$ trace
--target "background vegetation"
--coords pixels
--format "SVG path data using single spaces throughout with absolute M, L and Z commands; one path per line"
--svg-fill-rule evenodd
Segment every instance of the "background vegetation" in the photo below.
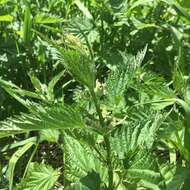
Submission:
M 190 182 L 190 82 L 189 76 L 190 68 L 189 64 L 190 52 L 190 2 L 185 0 L 22 0 L 0 0 L 0 114 L 0 190 L 49 190 L 53 189 L 80 190 L 143 190 L 189 190 Z

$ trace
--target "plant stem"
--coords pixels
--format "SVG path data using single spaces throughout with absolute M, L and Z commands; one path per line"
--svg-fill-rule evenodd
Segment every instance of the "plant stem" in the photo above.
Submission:
M 90 90 L 91 95 L 95 105 L 97 113 L 99 118 L 100 124 L 101 127 L 105 127 L 104 121 L 100 107 L 100 106 L 96 97 L 94 90 Z
M 28 162 L 23 175 L 22 179 L 24 179 L 27 173 L 29 167 L 31 163 L 33 158 L 34 158 L 34 154 L 35 155 L 39 145 L 39 140 L 37 137 L 37 142 L 33 151 Z
M 62 184 L 65 188 L 65 151 L 63 145 L 64 143 L 65 145 L 64 139 L 64 135 L 63 130 L 59 130 L 61 134 L 60 138 L 60 142 L 58 142 L 58 144 L 60 148 L 62 151 L 62 155 L 63 167 L 61 169 L 61 174 L 62 172 L 61 178 Z
M 111 151 L 109 139 L 106 135 L 104 138 L 104 140 L 106 145 L 107 153 L 107 158 L 108 172 L 108 188 L 109 190 L 113 190 L 114 189 L 113 186 L 113 170 L 111 160 Z
M 113 171 L 111 159 L 111 149 L 109 139 L 107 135 L 105 136 L 104 137 L 104 141 L 106 146 L 107 156 L 106 160 L 108 168 L 108 188 L 109 190 L 113 190 L 114 189 L 113 182 Z M 95 105 L 98 116 L 99 116 L 100 125 L 103 129 L 105 126 L 105 125 L 101 110 L 95 93 L 94 90 L 91 90 L 90 92 Z

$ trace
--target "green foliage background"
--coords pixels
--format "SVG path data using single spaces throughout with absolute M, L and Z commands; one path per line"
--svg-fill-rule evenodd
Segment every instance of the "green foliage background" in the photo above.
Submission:
M 22 0 L 0 0 L 0 128 L 0 189 L 19 190 L 47 190 L 51 189 L 82 190 L 140 190 L 144 189 L 161 190 L 188 190 L 190 185 L 189 177 L 190 157 L 190 68 L 189 64 L 190 52 L 190 0 Z

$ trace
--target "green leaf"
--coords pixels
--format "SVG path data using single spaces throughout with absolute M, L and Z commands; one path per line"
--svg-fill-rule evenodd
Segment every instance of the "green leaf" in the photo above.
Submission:
M 13 20 L 13 16 L 12 16 L 8 14 L 6 15 L 0 15 L 0 22 L 12 22 Z
M 27 150 L 31 148 L 35 143 L 34 142 L 30 142 L 28 143 L 21 148 L 16 151 L 13 155 L 9 161 L 8 169 L 7 174 L 9 182 L 9 190 L 12 190 L 13 182 L 14 170 L 17 162 Z
M 91 150 L 91 149 L 88 145 L 79 143 L 77 140 L 67 135 L 66 134 L 64 138 L 65 142 L 64 144 L 65 156 L 65 164 L 66 162 L 65 169 L 65 177 L 69 180 L 73 182 L 78 182 L 82 179 L 82 183 L 85 184 L 88 177 L 86 176 L 92 177 L 92 174 L 96 176 L 100 176 L 101 181 L 106 182 L 107 180 L 107 169 L 101 162 L 94 151 L 95 150 Z
M 51 129 L 62 129 L 85 128 L 85 124 L 81 117 L 80 113 L 73 108 L 64 106 L 61 104 L 56 105 L 48 107 L 46 106 L 40 105 L 36 104 L 38 105 L 31 105 L 30 109 L 31 113 L 29 114 L 23 113 L 19 116 L 12 118 L 8 118 L 7 120 L 0 122 L 0 138 L 7 136 L 9 136 L 12 134 L 22 133 L 30 131 L 38 130 Z
M 23 39 L 24 43 L 28 45 L 30 43 L 31 39 L 31 35 L 32 21 L 32 17 L 29 5 L 27 4 L 25 8 L 24 18 L 23 33 Z
M 41 130 L 40 133 L 40 140 L 43 141 L 45 140 L 46 141 L 55 143 L 58 142 L 60 133 L 58 130 L 54 129 L 44 129 L 46 130 Z
M 175 190 L 188 190 L 189 188 L 190 180 L 189 175 L 190 177 L 190 172 L 187 168 L 183 167 L 178 167 L 172 180 L 169 184 L 168 182 L 167 188 L 170 190 L 170 189 Z
M 110 140 L 112 151 L 116 152 L 119 158 L 119 159 L 123 159 L 132 157 L 140 147 L 145 147 L 149 149 L 151 148 L 153 144 L 156 137 L 156 133 L 163 120 L 163 116 L 158 114 L 153 114 L 152 116 L 150 115 L 147 119 L 145 118 L 140 119 L 139 117 L 136 121 L 133 120 L 129 122 L 126 122 L 121 128 L 116 130 L 113 136 L 114 137 L 110 137 Z
M 66 71 L 63 71 L 61 72 L 55 76 L 53 78 L 49 83 L 48 86 L 48 92 L 51 98 L 53 99 L 54 97 L 54 88 L 57 83 L 63 76 L 65 72 Z
M 71 44 L 72 50 L 66 50 L 54 42 L 50 40 L 44 36 L 40 33 L 36 31 L 36 33 L 46 40 L 54 49 L 57 55 L 57 59 L 58 59 L 60 63 L 62 63 L 65 67 L 70 73 L 73 77 L 73 78 L 77 80 L 81 83 L 86 86 L 91 90 L 92 92 L 95 86 L 95 71 L 96 73 L 94 62 L 88 55 L 86 51 L 82 46 L 77 44 L 76 39 L 74 36 L 71 37 L 72 39 L 67 38 Z
M 178 14 L 182 16 L 188 20 L 190 20 L 190 15 L 179 3 L 175 0 L 160 0 L 171 6 L 175 9 Z
M 180 70 L 180 66 L 177 64 L 178 65 L 174 66 L 173 77 L 173 85 L 176 91 L 180 93 L 184 92 L 185 85 L 185 81 L 181 68 Z
M 141 64 L 144 58 L 146 53 L 147 47 L 145 47 L 145 48 L 143 51 L 139 52 L 138 53 L 136 57 L 131 55 L 128 55 L 122 52 L 120 52 L 120 53 L 122 57 L 122 61 L 117 64 L 116 69 L 114 69 L 108 77 L 106 81 L 106 96 L 107 100 L 106 103 L 111 109 L 115 110 L 119 107 L 120 108 L 124 106 L 124 93 L 127 87 L 129 87 L 131 84 L 132 83 L 137 71 Z
M 2 147 L 3 146 L 0 146 L 1 147 L 3 148 L 0 148 L 0 152 L 5 152 L 9 150 L 14 149 L 29 143 L 32 142 L 34 143 L 37 142 L 37 137 L 29 137 L 31 138 L 27 138 L 27 139 L 16 142 L 13 144 L 8 144 Z
M 185 80 L 185 82 L 184 81 L 183 79 L 184 84 L 185 83 L 184 86 L 184 98 L 185 102 L 187 102 L 190 106 L 190 80 L 188 79 L 189 80 Z
M 138 182 L 137 181 L 138 186 L 143 187 L 154 190 L 164 190 L 165 188 L 164 189 L 163 179 L 161 175 L 157 164 L 156 159 L 150 152 L 145 149 L 141 149 L 130 162 L 130 166 L 127 169 L 127 176 L 137 180 Z
M 20 127 L 11 126 L 13 127 L 2 126 L 2 122 L 0 125 L 0 139 L 3 138 L 17 134 L 25 133 L 28 131 L 18 128 Z
M 93 172 L 89 172 L 88 175 L 80 179 L 80 182 L 86 187 L 87 187 L 91 190 L 100 190 L 100 187 L 101 181 L 100 177 L 96 172 L 92 171 Z
M 88 19 L 93 19 L 93 18 L 90 12 L 89 11 L 80 0 L 75 0 L 74 2 L 77 6 Z
M 145 29 L 148 28 L 160 28 L 160 29 L 162 28 L 157 25 L 153 23 L 144 23 L 134 17 L 131 17 L 131 19 L 135 27 L 139 30 Z
M 42 93 L 43 91 L 42 85 L 40 81 L 34 74 L 30 73 L 28 73 L 28 74 L 33 85 L 37 93 Z
M 22 183 L 18 184 L 15 190 L 51 190 L 54 186 L 60 175 L 60 173 L 58 170 L 54 170 L 51 166 L 45 164 L 31 163 L 29 167 L 29 169 L 26 176 L 21 182 Z
M 0 0 L 0 5 L 6 4 L 9 0 Z
M 18 95 L 18 98 L 20 95 L 20 99 L 22 96 L 32 97 L 30 98 L 35 98 L 39 99 L 40 98 L 39 95 L 33 92 L 25 90 L 12 83 L 11 81 L 7 81 L 0 78 L 0 86 L 5 89 L 9 94 L 10 92 L 10 95 L 14 97 L 14 95 Z
M 133 1 L 135 2 L 131 5 L 130 10 L 131 10 L 139 6 L 144 6 L 148 4 L 153 4 L 151 3 L 155 1 L 153 0 L 136 0 L 138 1 Z
M 8 94 L 14 98 L 23 105 L 27 108 L 29 109 L 29 105 L 30 101 L 24 98 L 26 97 L 38 99 L 41 99 L 41 97 L 36 93 L 30 91 L 24 90 L 16 85 L 9 81 L 8 81 L 1 79 L 0 80 L 0 85 Z
M 190 9 L 190 1 L 185 0 L 181 0 L 180 4 L 185 8 L 186 8 Z
M 65 19 L 59 17 L 55 15 L 49 14 L 37 14 L 34 18 L 34 23 L 39 24 L 49 24 L 60 23 L 65 22 Z
M 65 188 L 65 190 L 91 190 L 89 188 L 85 186 L 80 183 L 75 183 L 70 186 Z
M 167 163 L 165 163 L 160 166 L 160 171 L 165 181 L 166 185 L 170 183 L 174 177 L 176 170 L 176 165 Z
M 63 64 L 67 70 L 71 73 L 73 77 L 84 85 L 86 85 L 90 90 L 94 89 L 95 83 L 95 70 L 94 65 L 90 59 L 84 52 L 80 52 L 75 50 L 70 50 L 66 51 L 60 48 L 55 48 L 58 50 L 58 54 L 60 62 L 63 63 Z
M 152 98 L 152 102 L 149 102 L 154 105 L 156 109 L 163 109 L 167 106 L 174 104 L 175 104 L 176 100 L 176 95 L 172 88 L 170 88 L 163 78 L 158 75 L 154 73 L 150 72 L 146 71 L 148 72 L 143 73 L 143 85 L 141 85 L 141 89 L 142 89 L 150 96 L 151 94 Z M 140 86 L 139 87 L 140 89 Z

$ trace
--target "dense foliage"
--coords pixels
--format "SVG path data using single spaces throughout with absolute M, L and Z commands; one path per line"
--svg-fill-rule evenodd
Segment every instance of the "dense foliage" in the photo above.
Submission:
M 0 109 L 0 190 L 9 190 L 119 190 L 189 190 L 190 184 L 190 68 L 190 2 L 185 0 L 21 0 L 0 0 Z

